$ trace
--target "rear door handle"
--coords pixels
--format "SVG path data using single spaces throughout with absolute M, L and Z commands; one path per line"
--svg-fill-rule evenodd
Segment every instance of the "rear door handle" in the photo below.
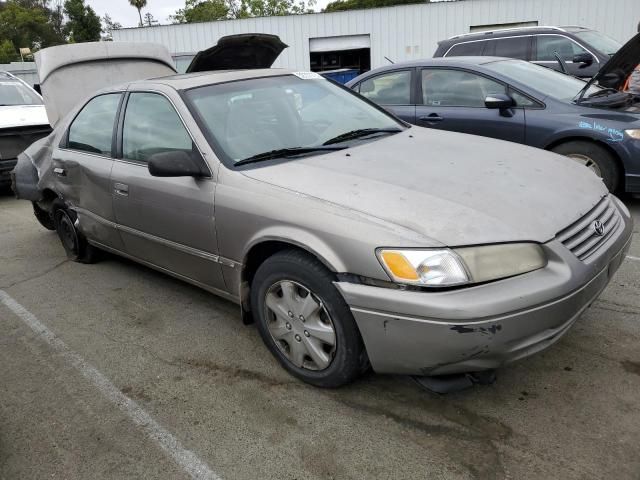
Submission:
M 429 122 L 441 122 L 445 119 L 436 113 L 432 113 L 427 116 L 423 116 L 419 117 L 419 120 Z
M 119 195 L 124 196 L 128 196 L 129 192 L 129 188 L 128 185 L 121 183 L 114 183 L 114 192 Z
M 58 175 L 59 176 L 66 176 L 66 170 L 63 168 L 59 167 L 55 167 L 53 170 L 54 174 Z

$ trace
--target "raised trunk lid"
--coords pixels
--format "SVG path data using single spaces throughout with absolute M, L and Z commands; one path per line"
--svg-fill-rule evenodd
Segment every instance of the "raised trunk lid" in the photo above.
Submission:
M 104 88 L 132 81 L 175 74 L 176 72 L 172 58 L 167 49 L 162 45 L 147 43 L 112 42 L 91 42 L 50 47 L 39 51 L 34 56 L 40 80 L 40 85 L 49 121 L 53 126 L 81 101 L 93 93 Z

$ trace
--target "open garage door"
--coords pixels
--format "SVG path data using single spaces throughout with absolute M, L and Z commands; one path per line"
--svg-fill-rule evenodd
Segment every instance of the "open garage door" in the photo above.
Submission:
M 369 34 L 363 35 L 353 35 L 311 38 L 309 41 L 311 71 L 319 72 L 340 69 L 356 69 L 361 73 L 369 70 L 371 65 L 371 57 L 370 52 L 371 42 Z

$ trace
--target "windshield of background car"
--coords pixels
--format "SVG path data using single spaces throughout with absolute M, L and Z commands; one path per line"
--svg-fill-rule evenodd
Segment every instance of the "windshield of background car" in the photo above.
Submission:
M 545 95 L 564 101 L 572 101 L 585 86 L 585 82 L 572 76 L 558 72 L 554 70 L 527 62 L 514 60 L 507 60 L 505 61 L 498 61 L 485 64 L 483 66 L 540 92 Z M 599 92 L 601 88 L 597 86 L 591 86 L 584 96 L 587 97 L 592 94 Z
M 202 120 L 209 134 L 226 156 L 234 162 L 265 152 L 296 147 L 308 148 L 321 147 L 327 141 L 345 133 L 361 129 L 404 129 L 403 125 L 390 116 L 351 93 L 322 78 L 304 79 L 294 75 L 260 78 L 194 88 L 186 92 L 186 96 Z
M 588 30 L 584 31 L 574 32 L 574 35 L 588 44 L 601 52 L 612 56 L 623 46 L 615 40 L 597 31 Z
M 13 105 L 42 105 L 42 101 L 39 96 L 28 87 L 19 81 L 11 78 L 4 78 L 0 75 L 0 106 Z

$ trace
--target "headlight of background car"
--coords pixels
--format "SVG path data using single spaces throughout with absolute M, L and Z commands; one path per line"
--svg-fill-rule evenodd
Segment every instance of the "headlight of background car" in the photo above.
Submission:
M 625 130 L 625 133 L 630 137 L 637 140 L 640 140 L 640 129 L 631 129 L 629 130 Z
M 544 252 L 539 245 L 531 243 L 518 243 L 447 249 L 427 249 L 423 250 L 407 249 L 377 249 L 377 256 L 392 280 L 398 283 L 427 286 L 452 286 L 484 282 L 517 275 L 543 268 L 547 262 Z

